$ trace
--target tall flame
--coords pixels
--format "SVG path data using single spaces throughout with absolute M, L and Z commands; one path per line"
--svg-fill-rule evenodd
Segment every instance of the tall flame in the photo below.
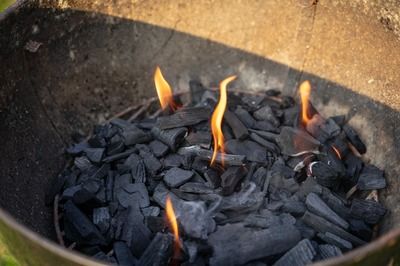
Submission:
M 172 90 L 170 86 L 163 76 L 161 71 L 159 67 L 157 66 L 155 71 L 154 78 L 155 85 L 160 103 L 163 110 L 167 108 L 169 106 L 172 111 L 175 111 L 177 108 L 177 106 L 173 99 L 173 97 Z
M 173 233 L 174 237 L 175 249 L 174 248 L 175 255 L 178 255 L 180 249 L 181 243 L 180 245 L 180 240 L 179 235 L 177 218 L 176 217 L 171 199 L 169 196 L 170 195 L 167 195 L 166 202 L 166 211 L 167 219 L 169 223 Z
M 214 165 L 213 164 L 219 151 L 221 153 L 221 157 L 224 153 L 224 138 L 222 130 L 222 122 L 227 103 L 227 92 L 226 88 L 228 84 L 236 78 L 236 76 L 231 76 L 223 80 L 220 84 L 220 94 L 219 101 L 212 115 L 211 122 L 212 133 L 214 142 L 214 148 L 212 157 L 210 165 Z M 223 157 L 221 164 L 223 165 Z
M 308 116 L 308 110 L 309 100 L 311 88 L 310 82 L 306 80 L 301 84 L 299 89 L 300 91 L 301 102 L 302 108 L 302 121 L 306 126 L 310 119 Z

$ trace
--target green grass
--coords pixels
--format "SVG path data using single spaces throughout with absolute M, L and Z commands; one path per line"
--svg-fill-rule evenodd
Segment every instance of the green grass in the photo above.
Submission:
M 3 244 L 0 241 L 0 266 L 17 266 L 19 265 L 17 261 L 11 256 Z
M 16 1 L 14 0 L 0 0 L 0 12 L 1 12 L 5 9 L 10 5 Z M 1 263 L 0 265 L 2 265 Z

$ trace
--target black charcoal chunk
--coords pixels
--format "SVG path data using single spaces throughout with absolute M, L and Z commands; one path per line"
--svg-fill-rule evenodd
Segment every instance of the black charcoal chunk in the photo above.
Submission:
M 330 117 L 330 119 L 332 119 L 338 126 L 343 127 L 345 125 L 346 121 L 346 115 L 338 115 L 336 116 Z
M 153 141 L 149 143 L 149 146 L 153 154 L 157 157 L 161 157 L 165 155 L 168 151 L 168 146 L 163 143 L 162 142 L 157 140 L 153 140 Z
M 167 145 L 172 151 L 175 151 L 178 146 L 184 139 L 186 135 L 187 131 L 187 129 L 183 127 L 171 129 L 163 130 L 157 127 L 153 127 L 151 131 L 154 137 L 155 138 Z
M 259 191 L 254 183 L 250 182 L 249 184 L 245 186 L 238 192 L 236 192 L 229 196 L 223 197 L 219 209 L 222 211 L 231 211 L 235 213 L 249 213 L 247 212 L 258 210 L 263 202 L 265 197 L 265 193 Z
M 308 209 L 309 210 L 314 213 L 345 229 L 349 229 L 349 224 L 332 210 L 329 207 L 318 195 L 314 193 L 310 193 L 307 197 L 305 202 Z
M 138 261 L 137 265 L 160 266 L 164 266 L 168 265 L 168 262 L 172 254 L 173 248 L 173 239 L 172 235 L 167 234 L 157 233 Z
M 204 176 L 207 181 L 207 183 L 210 187 L 215 189 L 216 188 L 220 186 L 221 182 L 220 176 L 219 175 L 217 171 L 213 169 L 208 169 L 204 172 Z
M 93 162 L 96 163 L 100 163 L 103 157 L 105 150 L 105 148 L 86 148 L 85 151 L 85 153 L 88 159 Z
M 236 139 L 244 140 L 244 139 L 248 137 L 249 133 L 247 128 L 235 114 L 235 113 L 232 112 L 228 110 L 226 110 L 224 114 L 224 118 L 226 122 L 232 130 L 233 133 Z
M 282 209 L 283 211 L 291 214 L 297 217 L 300 216 L 302 216 L 306 210 L 306 207 L 304 203 L 299 200 L 289 199 L 290 200 L 285 201 L 282 207 Z
M 239 106 L 238 106 L 235 111 L 235 113 L 237 116 L 245 126 L 249 128 L 253 128 L 256 123 L 256 120 L 252 117 L 248 111 Z
M 97 208 L 93 209 L 93 223 L 99 228 L 100 232 L 101 232 L 104 234 L 106 233 L 110 226 L 111 217 L 110 215 L 109 208 L 107 207 L 99 207 L 101 208 Z
M 321 257 L 323 259 L 329 259 L 329 258 L 341 256 L 342 254 L 341 250 L 337 247 L 332 245 L 326 244 L 324 245 L 319 245 L 319 253 L 318 253 Z
M 269 141 L 261 137 L 257 134 L 255 133 L 251 133 L 250 136 L 251 139 L 267 149 L 268 151 L 279 154 L 280 153 L 280 149 L 279 148 L 276 144 Z
M 190 145 L 199 145 L 199 146 L 207 149 L 210 147 L 211 143 L 211 132 L 205 131 L 198 131 L 194 132 L 190 132 L 186 138 L 186 142 Z
M 283 255 L 279 260 L 274 263 L 274 266 L 285 266 L 289 265 L 298 266 L 305 266 L 311 263 L 317 253 L 309 239 L 304 239 L 301 241 L 295 246 Z
M 318 140 L 322 143 L 325 143 L 327 140 L 332 138 L 340 134 L 341 129 L 340 128 L 332 119 L 326 119 L 322 118 L 319 114 L 315 114 L 309 122 L 307 123 L 306 128 L 309 133 Z
M 343 250 L 350 250 L 354 247 L 353 246 L 350 242 L 345 240 L 341 238 L 336 235 L 329 232 L 327 232 L 323 234 L 322 233 L 318 233 L 318 237 L 324 241 L 325 243 L 337 246 L 338 247 Z
M 186 107 L 181 109 L 180 109 L 173 114 L 168 116 L 162 116 L 157 119 L 157 126 L 162 130 L 181 127 L 194 125 L 206 120 L 208 120 L 211 116 L 211 109 L 207 107 Z
M 349 228 L 351 233 L 355 234 L 357 236 L 366 241 L 370 241 L 370 240 L 372 236 L 372 230 L 370 226 L 366 224 L 363 220 L 355 219 L 349 219 L 350 228 Z
M 178 167 L 182 166 L 184 161 L 184 156 L 177 154 L 169 154 L 164 158 L 163 163 L 165 168 Z
M 142 158 L 138 155 L 134 153 L 133 153 L 125 160 L 124 164 L 127 168 L 131 170 L 131 174 L 136 183 L 145 183 L 147 179 L 146 168 L 145 164 Z
M 81 190 L 82 190 L 82 185 L 77 185 L 68 188 L 64 190 L 61 196 L 61 199 L 64 200 L 68 200 L 72 199 L 77 192 Z
M 72 234 L 68 234 L 71 240 L 75 241 L 79 244 L 94 245 L 106 245 L 106 241 L 100 232 L 92 222 L 88 218 L 84 213 L 80 211 L 78 207 L 73 203 L 71 201 L 67 201 L 64 205 L 65 225 L 67 227 L 69 227 L 65 229 Z
M 360 154 L 362 154 L 366 153 L 366 147 L 364 143 L 362 141 L 357 133 L 350 125 L 347 124 L 343 126 L 343 130 L 345 133 L 350 142 L 357 150 Z
M 310 239 L 314 238 L 314 237 L 316 233 L 314 229 L 310 227 L 300 220 L 296 220 L 295 227 L 300 231 L 302 238 L 305 238 Z
M 160 213 L 160 208 L 156 206 L 148 206 L 150 207 L 142 208 L 141 209 L 142 214 L 146 217 L 151 216 L 155 216 L 155 217 L 159 215 Z
M 210 259 L 210 265 L 241 265 L 253 260 L 255 260 L 282 253 L 290 249 L 300 240 L 300 232 L 293 226 L 275 226 L 268 229 L 258 230 L 246 227 L 240 223 L 236 223 L 234 224 L 227 224 L 223 226 L 219 226 L 217 231 L 211 234 L 210 234 L 208 242 L 210 246 L 212 246 L 214 251 L 213 255 Z
M 106 153 L 108 157 L 109 156 L 113 155 L 123 152 L 125 147 L 123 141 L 115 141 L 108 145 L 106 149 L 107 149 Z
M 273 126 L 278 127 L 280 123 L 279 122 L 279 121 L 274 114 L 270 106 L 267 105 L 262 107 L 253 113 L 254 118 L 261 121 L 265 120 L 266 121 L 270 122 Z
M 200 102 L 204 91 L 206 90 L 202 83 L 200 81 L 194 80 L 190 80 L 189 83 L 189 88 L 191 99 L 192 104 L 196 104 Z
M 239 183 L 245 176 L 247 172 L 246 168 L 242 166 L 232 166 L 225 170 L 225 171 L 221 176 L 221 180 L 222 191 L 223 195 L 229 195 L 233 193 L 236 187 Z
M 86 140 L 84 140 L 78 143 L 73 144 L 69 147 L 66 150 L 66 151 L 68 154 L 76 156 L 82 154 L 85 149 L 90 147 Z
M 283 154 L 288 155 L 292 155 L 303 151 L 307 151 L 318 150 L 320 142 L 315 139 L 308 134 L 304 131 L 290 127 L 282 127 L 279 137 L 277 138 L 277 142 Z
M 246 104 L 250 109 L 255 110 L 258 108 L 259 108 L 260 105 L 264 100 L 266 98 L 260 95 L 246 94 L 242 97 L 242 102 Z
M 152 139 L 151 134 L 148 133 L 132 125 L 128 128 L 124 129 L 122 133 L 122 137 L 126 146 L 132 145 L 140 143 L 145 143 L 151 140 Z
M 140 157 L 144 158 L 143 159 L 143 161 L 147 171 L 151 174 L 154 175 L 162 168 L 162 164 L 160 162 L 151 152 L 147 152 L 143 150 L 142 149 L 139 153 Z
M 355 218 L 361 219 L 370 224 L 377 224 L 387 212 L 386 208 L 385 208 L 379 203 L 372 200 L 371 200 L 354 199 L 352 202 L 350 211 L 351 215 Z
M 131 154 L 136 152 L 138 150 L 134 148 L 132 148 L 123 152 L 111 155 L 104 158 L 103 157 L 103 162 L 108 163 L 124 158 L 128 157 Z
M 126 208 L 129 206 L 136 205 L 136 204 L 142 208 L 147 207 L 151 204 L 150 203 L 148 192 L 146 186 L 142 183 L 136 183 L 132 184 L 127 184 L 122 187 L 122 190 L 120 190 L 117 197 L 121 205 Z
M 297 124 L 299 113 L 300 108 L 296 105 L 296 106 L 291 107 L 283 110 L 283 123 L 281 123 L 285 126 L 297 126 Z
M 191 171 L 185 170 L 175 167 L 173 167 L 166 172 L 164 178 L 164 182 L 170 187 L 175 188 L 180 186 L 188 181 L 192 178 L 194 173 Z
M 188 182 L 179 187 L 179 189 L 180 191 L 185 193 L 204 194 L 209 194 L 214 193 L 214 190 L 205 184 L 196 182 Z
M 357 188 L 361 190 L 366 190 L 381 189 L 386 187 L 386 180 L 384 176 L 384 172 L 376 167 L 372 165 L 368 165 L 363 168 L 359 177 L 357 184 Z
M 137 260 L 133 255 L 128 246 L 125 242 L 121 241 L 117 241 L 115 242 L 114 243 L 113 248 L 115 255 L 116 258 L 118 262 L 118 265 L 128 266 L 132 266 L 137 265 Z
M 76 157 L 74 160 L 74 165 L 79 169 L 82 171 L 88 170 L 91 166 L 92 168 L 92 164 L 89 159 L 85 156 L 79 156 L 81 157 Z
M 250 181 L 255 183 L 259 188 L 263 189 L 264 184 L 267 176 L 267 169 L 263 167 L 261 167 L 257 169 L 252 176 L 251 175 Z
M 351 186 L 357 184 L 359 177 L 360 174 L 363 167 L 363 163 L 361 159 L 350 152 L 345 158 L 344 163 L 345 163 L 346 171 L 346 176 L 350 182 Z
M 225 148 L 228 153 L 236 155 L 242 155 L 246 156 L 246 159 L 250 161 L 258 162 L 263 163 L 266 161 L 267 153 L 266 149 L 260 145 L 255 142 L 248 140 L 241 141 L 234 139 L 230 140 L 228 140 L 225 144 Z
M 317 183 L 323 186 L 331 188 L 334 188 L 338 186 L 340 181 L 340 177 L 338 173 L 335 169 L 328 165 L 320 161 L 316 161 L 318 162 L 313 162 L 309 165 L 309 169 L 312 175 L 316 179 Z
M 267 121 L 256 121 L 252 128 L 255 129 L 263 131 L 274 132 L 276 133 L 279 132 L 279 129 L 272 124 L 271 122 Z
M 203 160 L 210 162 L 213 155 L 213 151 L 208 150 L 200 148 L 199 146 L 190 146 L 188 147 L 183 147 L 178 150 L 178 153 L 185 156 L 196 156 Z M 226 154 L 217 153 L 215 160 L 215 162 L 219 163 L 223 163 L 222 162 L 226 165 L 243 165 L 246 156 L 242 155 Z

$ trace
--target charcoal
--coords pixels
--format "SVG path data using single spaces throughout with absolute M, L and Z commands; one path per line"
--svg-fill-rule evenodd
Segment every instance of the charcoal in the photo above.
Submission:
M 70 237 L 79 244 L 96 245 L 106 245 L 106 241 L 100 232 L 92 222 L 87 218 L 85 214 L 80 211 L 77 206 L 71 202 L 73 201 L 67 201 L 64 205 L 64 209 L 65 221 L 68 226 L 68 231 L 73 233 L 67 237 Z
M 215 193 L 214 192 L 214 190 L 208 186 L 204 184 L 196 182 L 188 182 L 179 187 L 179 190 L 186 193 L 205 194 Z
M 172 254 L 173 248 L 173 237 L 168 234 L 157 233 L 138 261 L 137 265 L 160 266 L 164 266 L 168 265 L 168 262 Z
M 304 151 L 318 150 L 320 142 L 315 139 L 305 132 L 298 129 L 293 128 L 284 126 L 286 127 L 281 127 L 281 131 L 277 141 L 283 154 L 288 155 L 292 155 Z
M 211 110 L 207 107 L 186 107 L 181 109 L 180 109 L 173 114 L 168 116 L 162 116 L 157 119 L 157 126 L 162 130 L 181 127 L 186 126 L 194 125 L 209 119 L 211 115 Z
M 323 233 L 325 234 L 318 233 L 318 237 L 328 244 L 334 245 L 343 250 L 349 250 L 353 248 L 352 244 L 350 242 L 343 239 L 329 232 Z
M 141 208 L 141 210 L 142 214 L 146 217 L 149 216 L 158 216 L 160 213 L 160 208 L 156 206 L 148 206 L 150 207 Z
M 221 182 L 220 176 L 219 176 L 218 172 L 213 169 L 208 169 L 204 172 L 204 176 L 207 181 L 208 186 L 215 189 L 216 188 L 220 186 Z
M 74 165 L 79 169 L 82 171 L 88 170 L 91 166 L 92 168 L 92 164 L 89 159 L 85 156 L 79 156 L 81 157 L 76 157 L 74 161 Z
M 214 253 L 210 260 L 210 265 L 239 265 L 244 264 L 250 261 L 282 253 L 293 247 L 300 239 L 300 232 L 293 226 L 275 226 L 268 229 L 260 230 L 255 230 L 250 228 L 246 228 L 243 224 L 237 223 L 220 226 L 216 232 L 210 234 L 208 242 L 214 249 Z M 235 257 L 231 255 L 235 253 Z
M 236 192 L 229 196 L 223 197 L 219 209 L 222 211 L 245 212 L 253 211 L 259 209 L 264 200 L 265 194 L 264 192 L 259 192 L 255 184 L 251 182 L 244 187 L 238 192 Z
M 317 155 L 318 159 L 322 162 L 328 165 L 340 175 L 340 176 L 344 176 L 346 172 L 345 167 L 342 160 L 338 156 L 336 152 L 332 147 L 333 146 L 323 145 L 321 149 L 321 153 Z
M 201 200 L 199 194 L 189 193 L 184 192 L 178 189 L 174 189 L 174 188 L 170 190 L 179 198 L 183 200 L 190 201 L 197 201 Z
M 353 199 L 351 206 L 350 213 L 354 218 L 356 218 L 361 219 L 370 224 L 377 224 L 387 212 L 386 208 L 385 208 L 379 203 L 372 200 Z
M 274 263 L 274 266 L 285 266 L 289 265 L 304 266 L 310 264 L 313 260 L 316 254 L 317 253 L 309 239 L 304 239 L 301 241 L 295 246 L 283 255 L 279 260 Z
M 102 251 L 99 251 L 99 252 L 91 256 L 96 260 L 107 262 L 111 264 L 115 264 L 116 263 L 116 259 L 115 261 L 114 257 L 110 257 Z
M 320 161 L 316 161 L 318 162 L 314 162 L 309 165 L 309 170 L 316 180 L 318 184 L 319 184 L 326 187 L 333 188 L 337 187 L 340 181 L 340 177 L 336 171 L 336 170 L 331 167 L 328 165 Z
M 304 203 L 298 200 L 294 200 L 288 199 L 290 200 L 285 201 L 282 207 L 282 211 L 289 213 L 297 217 L 300 216 L 302 216 L 306 210 L 306 207 Z
M 341 159 L 345 158 L 349 154 L 350 150 L 348 143 L 343 133 L 341 133 L 341 134 L 334 138 L 333 141 L 330 142 L 330 146 L 334 148 L 335 150 L 335 152 L 339 159 Z
M 246 175 L 247 171 L 245 167 L 241 166 L 232 166 L 228 168 L 227 168 L 223 174 L 221 176 L 221 181 L 222 191 L 223 195 L 229 195 L 233 193 L 236 187 L 242 179 Z
M 366 147 L 364 143 L 362 141 L 357 133 L 350 125 L 347 124 L 343 126 L 343 130 L 345 133 L 350 142 L 357 150 L 360 154 L 362 154 L 366 153 Z
M 309 193 L 313 192 L 319 195 L 321 195 L 323 192 L 323 188 L 316 182 L 314 178 L 310 177 L 309 177 L 301 184 L 299 189 L 297 193 L 296 191 L 296 195 L 301 199 L 305 201 L 306 198 Z
M 132 125 L 128 128 L 124 129 L 122 133 L 122 137 L 126 146 L 132 145 L 140 143 L 144 143 L 148 142 L 152 139 L 151 134 L 148 133 Z
M 133 184 L 127 184 L 122 187 L 123 190 L 129 194 L 134 194 L 138 196 L 136 199 L 138 204 L 142 208 L 148 207 L 150 204 L 150 202 L 148 192 L 146 186 L 145 187 L 144 183 L 135 183 Z
M 110 121 L 110 125 L 111 124 L 118 127 L 122 129 L 129 127 L 132 125 L 129 121 L 119 118 L 114 118 Z
M 121 241 L 116 241 L 115 243 L 114 241 L 113 247 L 114 253 L 119 265 L 130 266 L 138 265 L 137 264 L 137 260 L 133 255 L 128 246 L 125 242 Z
M 149 143 L 149 146 L 152 152 L 156 157 L 160 157 L 165 156 L 168 151 L 168 146 L 163 143 L 162 142 L 157 140 L 153 140 L 153 141 Z
M 93 222 L 99 229 L 102 234 L 105 234 L 108 230 L 110 226 L 111 217 L 110 214 L 108 207 L 99 207 L 101 208 L 97 208 L 93 209 Z
M 154 233 L 160 232 L 165 230 L 167 225 L 165 221 L 165 217 L 148 216 L 144 218 L 146 219 L 145 220 L 146 225 L 150 230 L 153 234 Z
M 341 129 L 340 128 L 332 119 L 326 119 L 322 118 L 319 114 L 315 114 L 309 122 L 307 123 L 306 128 L 309 133 L 319 141 L 324 144 L 327 140 L 332 138 L 340 134 Z
M 113 142 L 107 146 L 106 155 L 109 156 L 110 156 L 123 152 L 125 147 L 123 141 L 115 141 L 117 142 Z
M 106 146 L 107 145 L 106 141 L 103 137 L 95 135 L 88 139 L 88 144 L 89 142 L 90 147 L 97 148 L 102 148 Z
M 338 116 L 333 116 L 329 118 L 332 119 L 338 126 L 343 127 L 345 125 L 346 121 L 347 120 L 346 115 L 336 115 Z
M 260 228 L 264 229 L 269 228 L 274 226 L 278 226 L 282 224 L 281 218 L 271 213 L 267 214 L 269 215 L 251 213 L 244 219 L 243 224 L 247 227 Z
M 156 125 L 156 119 L 154 118 L 144 118 L 139 122 L 135 123 L 136 126 L 141 129 L 150 130 Z
M 79 205 L 83 205 L 88 206 L 92 208 L 94 207 L 98 207 L 102 206 L 105 202 L 104 203 L 103 199 L 99 199 L 96 194 L 89 191 L 83 188 L 79 190 L 74 194 L 72 199 L 75 204 Z
M 266 168 L 262 167 L 261 167 L 257 169 L 251 177 L 250 181 L 255 183 L 258 187 L 263 188 L 265 181 L 265 180 L 267 176 L 267 172 Z
M 124 165 L 128 167 L 131 171 L 131 174 L 136 183 L 145 183 L 147 179 L 146 168 L 145 164 L 142 158 L 138 155 L 134 153 L 133 153 L 125 160 Z
M 384 177 L 384 172 L 376 167 L 371 165 L 367 165 L 369 166 L 364 166 L 359 177 L 357 184 L 357 188 L 361 190 L 381 189 L 386 187 L 386 180 Z
M 104 154 L 105 150 L 105 148 L 86 148 L 85 151 L 86 157 L 91 161 L 95 163 L 100 163 Z
M 234 112 L 236 115 L 246 127 L 251 128 L 256 124 L 256 120 L 252 117 L 248 111 L 239 106 L 238 106 Z
M 59 194 L 60 192 L 64 193 L 65 191 L 66 190 L 62 191 L 62 190 L 67 179 L 68 179 L 69 173 L 65 171 L 59 175 L 55 178 L 54 178 L 49 187 L 46 191 L 45 198 L 45 203 L 48 207 L 49 206 L 54 203 L 54 199 L 58 193 Z M 72 194 L 71 198 L 73 196 Z
M 132 183 L 132 178 L 130 174 L 124 174 L 122 175 L 116 175 L 114 179 L 114 195 L 116 194 L 115 192 L 120 188 L 124 187 L 124 186 L 129 184 Z
M 242 155 L 246 156 L 246 159 L 250 161 L 264 163 L 266 159 L 267 155 L 266 153 L 266 149 L 255 142 L 248 140 L 241 141 L 234 139 L 225 142 L 225 148 L 228 153 L 236 155 Z
M 319 253 L 318 253 L 321 257 L 323 259 L 328 259 L 333 257 L 337 257 L 342 255 L 342 253 L 338 247 L 331 245 L 326 244 L 324 245 L 319 245 Z
M 279 129 L 272 124 L 271 122 L 267 121 L 256 121 L 252 128 L 253 129 L 264 131 L 277 133 L 278 131 L 279 133 Z
M 86 140 L 80 141 L 82 142 L 72 144 L 71 146 L 66 149 L 66 152 L 71 155 L 76 156 L 81 155 L 84 151 L 85 149 L 90 147 L 87 141 Z
M 187 133 L 187 129 L 183 127 L 171 129 L 163 130 L 157 127 L 153 127 L 151 131 L 151 133 L 154 135 L 152 136 L 165 144 L 173 151 L 175 151 L 178 146 L 184 139 Z
M 372 230 L 363 220 L 355 219 L 349 219 L 350 228 L 349 228 L 351 233 L 355 234 L 357 236 L 366 241 L 368 241 L 371 239 L 372 235 Z
M 183 165 L 184 160 L 184 156 L 177 154 L 169 154 L 164 158 L 163 162 L 164 168 L 179 167 Z
M 123 152 L 111 155 L 104 158 L 103 159 L 102 161 L 106 163 L 108 163 L 124 158 L 128 157 L 131 154 L 136 152 L 137 151 L 134 147 Z
M 226 110 L 224 114 L 224 119 L 229 126 L 232 130 L 233 134 L 237 140 L 238 139 L 243 140 L 248 137 L 249 133 L 247 128 L 235 114 L 235 113 L 232 112 L 228 110 Z
M 142 157 L 146 169 L 150 174 L 155 175 L 162 167 L 162 165 L 158 159 L 150 152 L 148 152 L 141 150 L 139 153 L 140 157 Z
M 303 222 L 300 220 L 296 220 L 295 227 L 300 231 L 302 238 L 305 238 L 310 239 L 314 238 L 314 237 L 316 233 L 314 229 L 308 226 Z
M 350 209 L 346 206 L 347 202 L 334 194 L 329 189 L 323 188 L 323 193 L 322 191 L 321 197 L 326 204 L 335 212 L 341 217 L 346 219 L 348 218 L 350 213 Z
M 281 123 L 285 126 L 297 126 L 297 124 L 299 113 L 299 108 L 296 104 L 296 106 L 291 107 L 283 110 L 283 123 Z
M 178 150 L 178 154 L 180 154 L 186 156 L 192 155 L 200 158 L 209 162 L 211 160 L 213 153 L 212 151 L 204 149 L 202 149 L 198 146 L 190 146 L 188 147 L 183 147 Z M 224 162 L 225 165 L 239 166 L 244 164 L 245 156 L 241 155 L 225 154 L 217 153 L 217 155 L 215 159 L 215 162 L 220 163 Z
M 191 168 L 193 168 L 193 170 L 200 172 L 205 172 L 209 167 L 209 162 L 205 160 L 198 156 L 196 156 L 193 161 Z
M 258 108 L 263 101 L 265 97 L 263 97 L 259 95 L 246 94 L 242 96 L 242 102 L 246 104 L 250 109 L 255 110 Z
M 274 127 L 278 127 L 280 123 L 279 122 L 279 121 L 274 114 L 270 106 L 267 105 L 262 107 L 253 113 L 254 118 L 260 121 L 267 121 L 271 123 Z
M 186 142 L 190 145 L 198 145 L 203 148 L 209 149 L 211 144 L 211 133 L 207 131 L 198 131 L 196 132 L 190 132 L 186 138 Z
M 363 163 L 361 159 L 353 154 L 351 153 L 350 153 L 345 157 L 346 175 L 351 183 L 350 183 L 352 186 L 356 184 L 357 184 L 359 176 L 363 167 Z
M 349 229 L 349 224 L 332 210 L 328 206 L 318 195 L 314 193 L 310 193 L 307 197 L 305 202 L 308 209 L 310 211 L 316 214 L 341 227 L 345 229 Z
M 188 181 L 192 178 L 194 173 L 191 171 L 185 170 L 175 167 L 173 167 L 166 172 L 164 178 L 164 182 L 170 187 L 171 187 L 175 188 L 180 186 Z
M 279 154 L 280 152 L 280 151 L 279 147 L 275 144 L 261 137 L 257 134 L 255 133 L 251 133 L 250 136 L 251 139 L 267 149 L 268 151 Z
M 320 233 L 324 233 L 329 232 L 338 236 L 341 238 L 346 240 L 352 243 L 353 245 L 358 246 L 365 244 L 365 241 L 362 240 L 339 227 L 334 224 L 323 218 L 306 211 L 302 218 L 301 218 L 304 223 L 311 227 L 315 230 Z
M 206 89 L 205 88 L 201 82 L 196 80 L 190 80 L 189 83 L 189 89 L 191 100 L 192 103 L 195 104 L 199 103 L 203 94 L 203 93 Z
M 68 200 L 72 199 L 75 194 L 76 193 L 81 190 L 82 190 L 82 185 L 77 185 L 68 188 L 64 190 L 61 196 L 61 199 L 64 200 Z
M 254 133 L 263 138 L 271 142 L 272 142 L 276 143 L 277 139 L 278 139 L 279 135 L 271 132 L 258 130 L 253 129 L 249 129 L 250 132 Z

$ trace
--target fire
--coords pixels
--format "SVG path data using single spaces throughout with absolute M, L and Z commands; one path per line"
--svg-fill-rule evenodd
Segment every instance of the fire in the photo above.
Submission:
M 155 85 L 160 103 L 163 110 L 167 108 L 169 106 L 172 111 L 175 111 L 178 107 L 176 103 L 174 102 L 173 97 L 172 90 L 170 86 L 163 76 L 161 71 L 159 67 L 157 66 L 155 71 L 154 78 Z
M 223 157 L 224 152 L 224 138 L 222 130 L 222 122 L 227 103 L 227 93 L 226 88 L 228 84 L 236 78 L 236 76 L 232 76 L 227 78 L 220 83 L 220 94 L 219 101 L 212 115 L 211 122 L 212 133 L 214 142 L 214 148 L 212 157 L 210 165 L 214 165 L 213 164 L 219 151 Z M 222 166 L 223 164 L 223 158 L 222 159 Z
M 166 211 L 167 219 L 169 223 L 173 233 L 175 241 L 175 250 L 174 248 L 175 255 L 177 255 L 180 249 L 181 243 L 180 245 L 180 240 L 179 235 L 177 218 L 176 217 L 171 199 L 168 194 L 166 201 Z
M 300 94 L 302 110 L 302 122 L 303 122 L 305 126 L 310 120 L 307 113 L 308 111 L 308 105 L 310 95 L 311 87 L 310 82 L 306 80 L 300 86 L 299 91 L 300 89 Z
M 332 148 L 340 160 L 341 158 L 342 160 L 341 155 L 339 151 L 335 146 L 331 145 Z

